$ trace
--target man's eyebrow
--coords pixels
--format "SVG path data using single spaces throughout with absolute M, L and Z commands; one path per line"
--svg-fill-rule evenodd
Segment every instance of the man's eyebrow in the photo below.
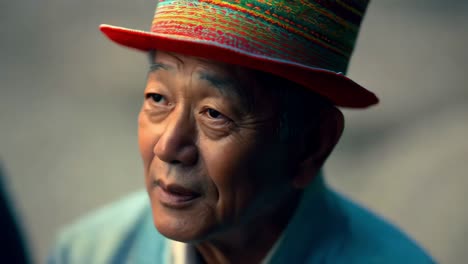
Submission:
M 233 92 L 238 93 L 236 89 L 235 90 L 236 84 L 237 83 L 230 78 L 228 78 L 219 76 L 205 72 L 200 72 L 198 77 L 202 80 L 208 81 L 212 86 L 216 88 L 221 92 L 223 93 L 228 92 Z

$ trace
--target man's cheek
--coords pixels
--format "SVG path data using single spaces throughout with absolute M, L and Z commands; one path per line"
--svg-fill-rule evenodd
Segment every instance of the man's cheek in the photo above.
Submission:
M 232 148 L 231 151 L 223 151 L 230 148 L 224 147 L 212 147 L 213 149 L 217 149 L 220 151 L 212 151 L 209 155 L 205 156 L 205 162 L 207 171 L 210 176 L 215 183 L 219 187 L 233 185 L 231 186 L 236 186 L 236 182 L 241 181 L 245 174 L 245 154 L 238 149 Z
M 143 162 L 145 173 L 147 173 L 150 166 L 151 162 L 154 157 L 153 148 L 153 141 L 150 134 L 145 131 L 142 131 L 140 128 L 138 139 L 140 154 Z

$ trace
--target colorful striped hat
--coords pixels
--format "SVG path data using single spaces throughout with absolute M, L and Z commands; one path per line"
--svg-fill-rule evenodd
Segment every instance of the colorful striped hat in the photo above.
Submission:
M 129 47 L 144 51 L 155 49 L 178 53 L 246 67 L 270 73 L 293 81 L 329 99 L 338 106 L 358 108 L 363 108 L 377 103 L 378 99 L 374 94 L 345 76 L 349 60 L 352 53 L 361 22 L 369 0 L 159 0 L 150 32 L 105 25 L 100 26 L 101 31 L 114 42 Z

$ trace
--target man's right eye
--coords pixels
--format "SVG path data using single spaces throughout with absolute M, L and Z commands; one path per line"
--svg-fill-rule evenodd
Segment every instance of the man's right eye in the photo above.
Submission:
M 166 102 L 166 100 L 164 96 L 160 94 L 156 93 L 149 93 L 146 95 L 146 99 L 149 99 L 156 103 L 161 104 L 165 104 Z

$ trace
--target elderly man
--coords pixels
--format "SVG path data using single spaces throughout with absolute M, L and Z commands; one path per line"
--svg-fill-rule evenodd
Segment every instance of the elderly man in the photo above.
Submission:
M 366 1 L 238 0 L 159 0 L 150 33 L 105 25 L 100 28 L 110 39 L 125 46 L 149 52 L 150 66 L 139 119 L 139 145 L 145 173 L 146 193 L 139 193 L 108 207 L 67 229 L 62 233 L 50 258 L 51 263 L 329 263 L 432 263 L 431 259 L 418 246 L 392 226 L 332 191 L 324 183 L 321 168 L 342 134 L 345 119 L 336 106 L 362 108 L 379 102 L 373 94 L 339 72 L 345 72 L 366 6 Z

